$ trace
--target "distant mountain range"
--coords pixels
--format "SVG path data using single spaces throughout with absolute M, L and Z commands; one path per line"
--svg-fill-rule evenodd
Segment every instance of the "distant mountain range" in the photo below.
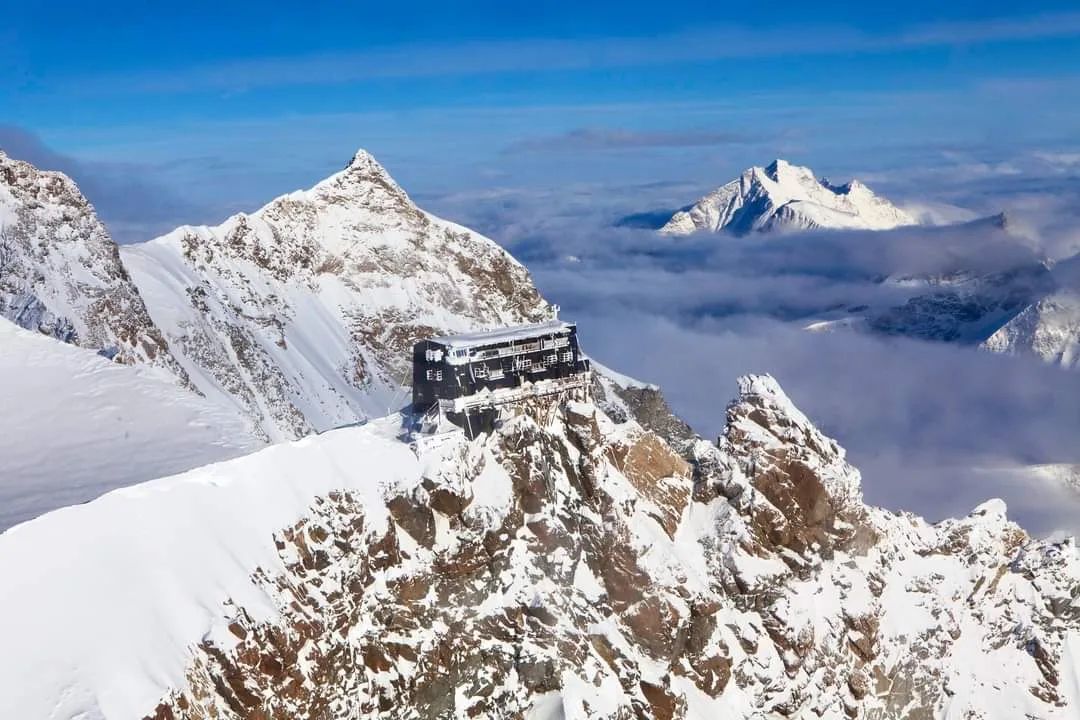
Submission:
M 986 350 L 1018 355 L 1029 354 L 1066 367 L 1080 366 L 1080 272 L 1064 273 L 1033 256 L 1030 260 L 1006 269 L 983 274 L 961 266 L 936 275 L 892 275 L 881 278 L 881 284 L 907 296 L 901 304 L 879 307 L 857 303 L 833 306 L 807 324 L 813 331 L 858 330 L 930 340 L 979 345 Z M 818 178 L 811 169 L 778 159 L 765 167 L 752 167 L 689 206 L 672 214 L 655 211 L 627 216 L 616 222 L 620 227 L 657 228 L 663 235 L 680 236 L 701 233 L 725 233 L 736 236 L 819 230 L 892 230 L 921 224 L 915 216 L 891 203 L 855 179 L 840 186 Z M 955 232 L 1007 236 L 1013 232 L 1009 218 L 1004 214 L 932 229 L 945 235 Z
M 292 438 L 384 412 L 400 390 L 406 341 L 413 336 L 540 319 L 550 313 L 524 267 L 488 238 L 422 211 L 369 154 L 360 150 L 344 169 L 309 189 L 279 197 L 254 213 L 236 215 L 216 227 L 184 227 L 145 243 L 118 248 L 74 183 L 63 174 L 42 171 L 0 153 L 0 315 L 22 326 L 95 351 L 124 363 L 147 362 L 172 372 L 181 384 L 233 406 L 266 439 Z M 979 344 L 991 351 L 1035 355 L 1070 368 L 1077 364 L 1079 273 L 1061 273 L 1034 258 L 1023 265 L 987 274 L 960 267 L 936 276 L 887 276 L 880 281 L 902 303 L 884 306 L 838 304 L 807 321 L 814 330 L 852 328 L 939 341 Z M 855 180 L 838 186 L 817 178 L 811 170 L 779 159 L 765 167 L 751 167 L 689 208 L 672 214 L 659 230 L 669 236 L 701 231 L 738 234 L 840 229 L 886 230 L 915 225 L 916 219 Z M 1002 215 L 953 226 L 957 232 L 1009 235 L 1009 220 Z
M 752 167 L 744 171 L 738 178 L 719 187 L 688 208 L 677 212 L 660 228 L 660 232 L 670 235 L 686 235 L 698 232 L 728 232 L 739 235 L 755 232 L 818 229 L 843 229 L 884 230 L 918 223 L 914 217 L 877 195 L 865 185 L 855 180 L 842 185 L 832 185 L 826 180 L 817 178 L 811 169 L 778 159 L 766 167 Z

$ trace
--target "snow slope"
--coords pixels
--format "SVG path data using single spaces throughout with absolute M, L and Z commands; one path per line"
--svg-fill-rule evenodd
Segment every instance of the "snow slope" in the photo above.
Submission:
M 102 492 L 248 452 L 259 446 L 243 418 L 204 399 L 177 385 L 174 377 L 163 369 L 145 365 L 127 366 L 110 362 L 97 354 L 18 327 L 0 317 L 0 526 L 0 530 L 58 507 L 90 500 Z
M 491 240 L 421 211 L 370 154 L 360 150 L 346 168 L 309 189 L 280 197 L 254 213 L 234 216 L 218 227 L 183 227 L 161 238 L 122 249 L 122 257 L 175 354 L 194 383 L 206 395 L 239 409 L 258 423 L 268 439 L 288 439 L 369 417 L 381 416 L 404 405 L 411 343 L 426 336 L 549 319 L 552 310 L 536 291 L 526 270 Z
M 107 718 L 365 717 L 760 718 L 1076 718 L 1080 631 L 1080 557 L 1074 542 L 1035 542 L 1007 520 L 1001 500 L 981 504 L 969 517 L 935 524 L 863 505 L 859 474 L 767 376 L 744 378 L 718 444 L 688 438 L 676 450 L 632 421 L 616 424 L 591 404 L 525 406 L 495 433 L 470 442 L 459 435 L 418 457 L 398 439 L 396 417 L 268 448 L 261 453 L 108 494 L 90 504 L 59 510 L 0 535 L 0 638 L 0 717 Z
M 685 235 L 701 231 L 712 232 L 728 231 L 740 235 L 756 231 L 804 230 L 813 228 L 883 230 L 916 223 L 915 218 L 872 192 L 869 188 L 856 180 L 840 186 L 834 186 L 815 177 L 812 170 L 778 159 L 765 168 L 751 167 L 738 178 L 718 188 L 687 209 L 677 212 L 659 231 L 671 235 Z

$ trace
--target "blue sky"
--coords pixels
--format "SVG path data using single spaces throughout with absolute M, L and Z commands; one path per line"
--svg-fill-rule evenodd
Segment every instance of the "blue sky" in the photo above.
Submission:
M 319 179 L 343 164 L 357 146 L 371 149 L 412 193 L 439 206 L 442 196 L 587 185 L 598 188 L 670 183 L 668 194 L 642 195 L 642 204 L 662 205 L 725 180 L 744 166 L 782 155 L 834 176 L 859 174 L 903 194 L 922 168 L 998 168 L 1019 156 L 1075 152 L 1080 120 L 1080 13 L 1067 3 L 907 2 L 887 9 L 873 4 L 668 2 L 664 3 L 303 3 L 269 7 L 261 3 L 64 2 L 8 8 L 0 35 L 0 121 L 6 125 L 8 151 L 26 153 L 27 133 L 87 178 L 122 240 L 169 227 L 169 223 L 213 221 Z

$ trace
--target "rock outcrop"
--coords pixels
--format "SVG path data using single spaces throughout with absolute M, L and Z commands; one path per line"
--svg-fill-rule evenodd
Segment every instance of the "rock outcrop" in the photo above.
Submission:
M 1068 369 L 1080 366 L 1080 293 L 1070 289 L 1061 289 L 1027 306 L 982 343 L 984 349 L 1003 354 L 1032 356 Z
M 986 503 L 964 519 L 932 526 L 914 517 L 892 515 L 862 504 L 859 475 L 836 442 L 823 436 L 790 402 L 770 377 L 744 377 L 719 444 L 699 441 L 693 466 L 658 437 L 631 422 L 617 426 L 592 405 L 568 405 L 547 425 L 536 420 L 550 413 L 520 415 L 492 436 L 452 451 L 409 494 L 391 501 L 392 524 L 376 532 L 356 499 L 334 495 L 278 539 L 290 572 L 264 580 L 286 610 L 286 622 L 263 626 L 239 615 L 234 622 L 238 645 L 229 651 L 204 643 L 189 673 L 189 687 L 167 696 L 152 717 L 201 718 L 212 707 L 229 717 L 526 717 L 546 706 L 574 718 L 809 717 L 1067 717 L 1076 710 L 1069 645 L 1080 636 L 1079 564 L 1075 545 L 1036 543 L 1006 520 L 1001 501 Z M 476 486 L 478 478 L 496 473 L 504 487 L 498 504 Z M 327 694 L 327 688 L 349 688 L 349 694 Z
M 121 261 L 117 246 L 73 181 L 62 173 L 41 171 L 30 164 L 10 158 L 0 150 L 0 314 L 21 327 L 87 348 L 121 363 L 149 362 L 169 369 L 186 385 L 187 376 L 171 355 L 168 344 L 154 324 L 139 293 Z

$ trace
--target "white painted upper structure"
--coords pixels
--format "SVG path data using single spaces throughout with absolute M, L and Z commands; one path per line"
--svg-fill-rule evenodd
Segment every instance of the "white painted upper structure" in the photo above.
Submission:
M 470 353 L 455 354 L 454 350 L 470 350 L 480 347 L 518 342 L 570 332 L 576 327 L 574 323 L 556 320 L 545 322 L 504 327 L 483 331 L 435 337 L 430 339 L 431 343 L 441 345 L 447 349 L 447 362 L 454 364 L 463 364 L 470 361 Z

